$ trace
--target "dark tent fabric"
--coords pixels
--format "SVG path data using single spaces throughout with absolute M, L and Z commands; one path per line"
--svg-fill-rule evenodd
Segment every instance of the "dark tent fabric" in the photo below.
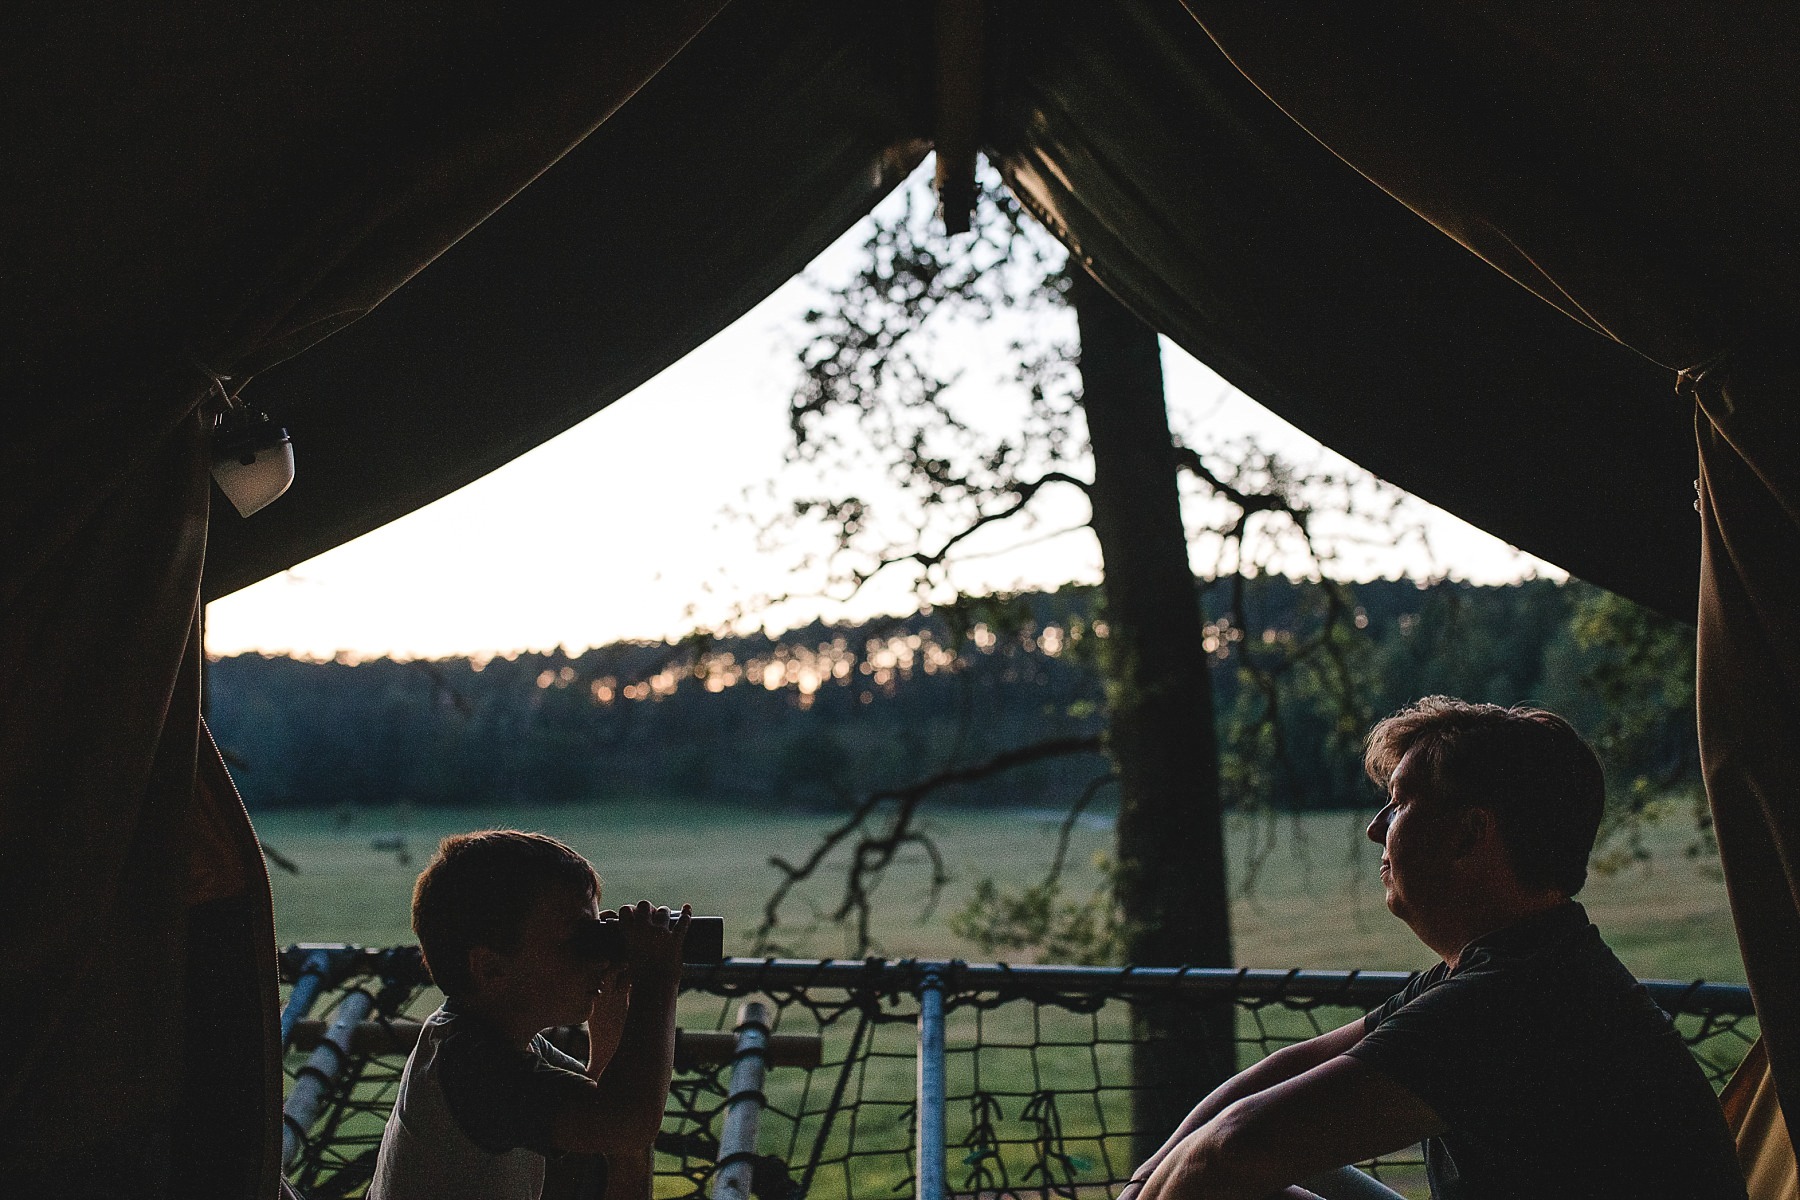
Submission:
M 1399 0 L 1346 8 L 1321 2 L 1261 7 L 1183 0 L 1241 71 L 1318 140 L 1415 212 L 1565 313 L 1673 370 L 1696 365 L 1791 309 L 1797 282 L 1793 211 L 1799 182 L 1790 166 L 1800 154 L 1800 96 L 1791 85 L 1800 50 L 1800 19 L 1790 5 L 1763 1 L 1720 8 L 1682 3 L 1417 4 Z
M 21 1194 L 156 1194 L 173 1144 L 172 1111 L 179 1100 L 184 1051 L 179 1031 L 144 1039 L 140 1012 L 173 1022 L 184 1009 L 183 968 L 189 897 L 187 829 L 193 824 L 199 720 L 198 582 L 204 545 L 204 445 L 197 423 L 189 422 L 140 466 L 116 480 L 104 504 L 68 542 L 69 556 L 11 596 L 0 632 L 0 772 L 4 772 L 5 829 L 0 841 L 0 934 L 7 968 L 0 975 L 0 1020 L 13 1049 L 5 1065 L 0 1169 Z
M 200 612 L 197 586 L 205 543 L 206 449 L 198 422 L 185 422 L 139 465 L 121 469 L 104 500 L 69 538 L 58 570 L 38 572 L 9 598 L 0 632 L 0 907 L 6 970 L 0 974 L 0 1022 L 10 1045 L 0 1105 L 0 1172 L 19 1195 L 157 1195 L 172 1163 L 195 1195 L 233 1195 L 272 1190 L 281 1084 L 275 1045 L 276 979 L 268 887 L 250 822 L 200 721 Z
M 1744 1171 L 1747 1193 L 1754 1200 L 1800 1200 L 1800 1172 L 1768 1067 L 1766 1042 L 1755 1042 L 1719 1097 L 1720 1102 L 1736 1140 L 1740 1164 Z
M 1691 620 L 1698 538 L 1692 511 L 1693 443 L 1688 414 L 1653 363 L 1565 323 L 1398 208 L 1281 115 L 1236 72 L 1175 0 L 1060 1 L 995 9 L 983 142 L 1020 193 L 1128 305 L 1250 394 L 1376 472 L 1589 579 Z M 445 494 L 592 412 L 722 325 L 891 185 L 933 129 L 927 5 L 896 6 L 879 22 L 815 2 L 736 0 L 717 23 L 574 154 L 366 320 L 256 381 L 253 394 L 294 432 L 304 465 L 290 495 L 251 522 L 214 515 L 206 594 L 222 595 Z
M 1800 868 L 1800 632 L 1795 597 L 1800 595 L 1800 424 L 1791 398 L 1800 382 L 1800 358 L 1790 343 L 1742 349 L 1699 381 L 1697 426 L 1701 464 L 1701 504 L 1705 528 L 1699 625 L 1698 701 L 1703 770 L 1742 951 L 1791 1141 L 1800 1106 Z
M 1363 466 L 1598 584 L 1691 620 L 1696 532 L 1691 506 L 1693 453 L 1688 412 L 1657 367 L 1562 320 L 1383 196 L 1292 124 L 1220 57 L 1194 22 L 1174 5 L 1066 3 L 1015 39 L 990 127 L 992 150 L 1013 186 L 1103 282 L 1153 325 L 1256 399 Z
M 102 494 L 121 460 L 157 443 L 188 416 L 210 370 L 240 381 L 357 319 L 531 181 L 626 99 L 695 33 L 726 0 L 540 5 L 527 18 L 490 3 L 260 11 L 207 3 L 169 12 L 132 6 L 46 6 L 19 25 L 1 82 L 12 170 L 0 204 L 0 260 L 8 264 L 0 308 L 13 439 L 0 461 L 57 459 L 59 491 L 40 487 L 29 469 L 0 471 L 0 536 L 30 550 L 0 564 L 0 599 L 61 550 L 54 534 Z
M 1793 338 L 1799 309 L 1800 93 L 1792 86 L 1800 52 L 1800 12 L 1791 5 L 1572 4 L 1284 5 L 1278 10 L 1184 0 L 1232 61 L 1299 124 L 1404 204 L 1551 304 L 1682 375 L 1697 408 L 1704 548 L 1699 575 L 1699 719 L 1703 768 L 1745 963 L 1790 1133 L 1800 1113 L 1800 633 L 1793 597 L 1800 594 L 1800 425 L 1791 398 L 1800 379 Z
M 200 590 L 210 488 L 205 431 L 195 411 L 211 372 L 240 376 L 287 356 L 366 311 L 542 171 L 630 95 L 709 19 L 722 1 L 538 8 L 528 21 L 483 5 L 249 11 L 225 4 L 166 9 L 49 7 L 20 20 L 1 84 L 12 168 L 5 193 L 4 385 L 9 419 L 0 483 L 0 823 L 0 1023 L 12 1048 L 0 1073 L 0 1176 L 22 1196 L 275 1193 L 279 1070 L 274 1038 L 273 930 L 267 884 L 250 825 L 200 727 Z
M 302 465 L 288 496 L 247 522 L 222 505 L 214 515 L 206 581 L 208 598 L 225 594 L 366 532 L 474 480 L 599 410 L 723 328 L 793 275 L 910 173 L 926 152 L 928 66 L 915 51 L 918 23 L 878 19 L 849 5 L 737 4 L 565 160 L 369 317 L 256 381 L 254 396 L 291 430 Z
M 0 1079 L 0 1170 L 70 1160 L 144 1195 L 174 1155 L 273 1190 L 267 1013 L 269 899 L 248 826 L 198 724 L 199 597 L 225 594 L 439 497 L 601 408 L 747 309 L 864 212 L 921 158 L 935 125 L 930 2 L 865 7 L 822 0 L 718 0 L 513 8 L 476 2 L 321 9 L 204 5 L 174 13 L 29 3 L 0 84 L 13 177 L 0 197 L 9 441 L 0 443 L 0 800 L 7 899 L 0 1019 L 25 1036 Z M 1743 164 L 1701 136 L 1733 98 L 1715 85 L 1677 146 L 1696 168 L 1679 202 L 1656 191 L 1662 152 L 1651 131 L 1607 127 L 1647 78 L 1669 102 L 1683 90 L 1658 73 L 1680 47 L 1627 39 L 1594 66 L 1530 74 L 1529 38 L 1476 40 L 1438 61 L 1450 15 L 1369 9 L 1426 42 L 1402 83 L 1467 82 L 1469 102 L 1510 116 L 1510 87 L 1530 85 L 1538 113 L 1580 112 L 1587 142 L 1511 140 L 1432 159 L 1459 107 L 1448 106 L 1416 140 L 1422 170 L 1380 182 L 1417 208 L 1445 171 L 1481 192 L 1449 230 L 1535 290 L 1650 357 L 1573 325 L 1392 202 L 1270 104 L 1175 0 L 968 0 L 988 14 L 981 139 L 1026 203 L 1130 306 L 1248 392 L 1377 472 L 1592 580 L 1681 616 L 1695 611 L 1692 414 L 1656 363 L 1688 367 L 1776 308 L 1785 200 L 1750 194 L 1780 182 L 1773 160 Z M 1742 683 L 1747 703 L 1793 686 L 1778 609 L 1747 610 L 1738 577 L 1762 590 L 1776 568 L 1747 523 L 1794 491 L 1763 451 L 1780 412 L 1762 390 L 1708 453 L 1710 655 L 1731 635 L 1789 670 L 1753 679 L 1714 670 L 1705 694 Z M 208 500 L 199 422 L 207 370 L 229 375 L 295 433 L 300 475 L 290 495 L 248 522 Z M 1317 71 L 1368 50 L 1329 90 L 1350 121 L 1398 122 L 1386 25 L 1344 39 L 1318 16 Z M 150 1049 L 83 1063 L 83 1079 L 51 1071 L 68 1030 L 107 1027 L 102 1046 L 122 1047 L 126 995 Z M 1714 210 L 1731 212 L 1730 237 L 1766 235 L 1767 255 L 1707 254 L 1659 236 Z M 1740 915 L 1793 910 L 1782 872 L 1764 896 L 1744 889 L 1751 851 L 1720 825 Z M 1707 734 L 1712 777 L 1728 735 L 1745 761 L 1764 762 L 1785 706 L 1771 703 L 1759 722 Z M 217 1054 L 237 1044 L 263 1051 L 236 1077 Z M 1524 186 L 1581 169 L 1575 196 Z M 1750 831 L 1783 803 L 1740 804 Z M 201 1018 L 225 1033 L 184 1042 L 179 1032 Z M 206 1115 L 176 1128 L 183 1088 Z M 1530 237 L 1548 227 L 1566 234 L 1548 255 Z M 1714 417 L 1737 402 L 1723 372 Z M 1786 97 L 1767 119 L 1792 135 Z M 1736 34 L 1700 41 L 1721 60 Z M 1560 204 L 1587 215 L 1563 231 Z

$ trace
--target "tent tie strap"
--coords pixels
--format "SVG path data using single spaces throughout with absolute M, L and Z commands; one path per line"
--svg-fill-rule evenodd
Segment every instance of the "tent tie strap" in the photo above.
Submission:
M 1700 387 L 1707 377 L 1732 361 L 1737 354 L 1739 346 L 1735 344 L 1676 372 L 1674 389 L 1677 396 L 1697 401 Z
M 1675 373 L 1675 392 L 1681 398 L 1698 400 L 1701 387 L 1710 381 L 1716 385 L 1741 358 L 1768 358 L 1778 361 L 1792 362 L 1796 355 L 1796 346 L 1800 344 L 1800 311 L 1783 308 L 1748 323 L 1733 342 L 1716 352 Z

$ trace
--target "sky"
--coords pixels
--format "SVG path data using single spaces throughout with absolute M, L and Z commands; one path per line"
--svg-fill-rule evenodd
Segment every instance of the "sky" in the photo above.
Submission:
M 916 608 L 917 597 L 904 580 L 878 580 L 846 603 L 803 596 L 817 585 L 793 569 L 809 545 L 759 546 L 757 523 L 741 514 L 767 514 L 796 481 L 787 462 L 787 403 L 796 381 L 802 314 L 819 296 L 820 283 L 848 269 L 867 233 L 859 224 L 810 267 L 708 343 L 591 418 L 491 474 L 395 522 L 208 606 L 207 651 L 216 656 L 253 652 L 323 658 L 483 656 L 561 646 L 572 653 L 621 639 L 671 639 L 748 607 L 756 614 L 739 628 L 761 625 L 774 632 L 822 617 L 854 620 Z M 1171 427 L 1200 450 L 1248 438 L 1296 463 L 1332 471 L 1353 466 L 1264 409 L 1165 339 L 1162 344 Z M 952 577 L 965 592 L 1097 581 L 1100 558 L 1078 494 L 1057 496 L 1031 532 L 993 530 Z M 1416 499 L 1406 507 L 1428 533 L 1429 554 L 1418 544 L 1351 551 L 1340 569 L 1351 578 L 1445 575 L 1486 583 L 1561 572 Z M 965 369 L 960 388 L 1005 390 L 991 355 L 971 333 L 945 350 Z M 305 441 L 296 438 L 297 472 L 305 472 Z M 876 480 L 855 478 L 857 490 L 879 489 Z M 758 597 L 802 594 L 771 606 Z M 1197 545 L 1195 567 L 1204 570 L 1206 550 Z

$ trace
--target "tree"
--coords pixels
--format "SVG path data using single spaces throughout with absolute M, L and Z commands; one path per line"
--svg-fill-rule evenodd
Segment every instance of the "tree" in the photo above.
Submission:
M 1685 850 L 1689 858 L 1711 857 L 1718 853 L 1701 777 L 1695 715 L 1695 642 L 1693 629 L 1598 588 L 1578 588 L 1568 630 L 1587 661 L 1579 683 L 1595 699 L 1598 712 L 1587 733 L 1608 770 L 1608 805 L 1594 866 L 1603 872 L 1650 860 L 1643 838 L 1644 827 L 1663 816 L 1670 805 L 1685 802 L 1694 822 L 1695 836 Z
M 1003 896 L 990 883 L 976 897 L 1002 912 L 1074 927 L 1136 965 L 1228 966 L 1232 961 L 1219 750 L 1209 667 L 1230 657 L 1265 695 L 1257 721 L 1280 731 L 1279 683 L 1296 660 L 1332 657 L 1351 606 L 1332 587 L 1324 636 L 1302 645 L 1269 645 L 1259 657 L 1235 647 L 1245 629 L 1242 587 L 1232 619 L 1207 624 L 1193 570 L 1178 478 L 1187 470 L 1212 504 L 1212 529 L 1240 577 L 1257 563 L 1244 547 L 1274 523 L 1297 532 L 1309 555 L 1308 510 L 1294 498 L 1294 479 L 1255 451 L 1219 470 L 1173 438 L 1167 416 L 1157 335 L 1079 268 L 1066 268 L 1061 251 L 991 179 L 981 190 L 972 233 L 954 242 L 934 232 L 917 189 L 897 217 L 876 221 L 857 273 L 812 313 L 790 414 L 793 460 L 866 481 L 860 490 L 802 497 L 769 531 L 791 536 L 797 525 L 822 524 L 832 538 L 824 591 L 842 599 L 893 571 L 909 571 L 921 602 L 951 598 L 950 612 L 994 614 L 1004 602 L 966 597 L 951 586 L 950 567 L 1004 524 L 1040 522 L 1049 496 L 1084 496 L 1105 571 L 1097 664 L 1106 682 L 1105 745 L 1114 770 L 1079 793 L 1077 811 L 1110 782 L 1119 806 L 1110 896 L 1098 907 L 1059 905 L 1056 874 L 1023 896 Z M 801 863 L 775 859 L 784 879 L 769 903 L 760 937 L 772 938 L 791 887 L 816 873 L 827 855 L 855 837 L 840 918 L 866 926 L 871 885 L 904 845 L 936 849 L 912 821 L 920 803 L 940 785 L 992 775 L 1050 755 L 1092 750 L 1094 739 L 1059 737 L 869 794 Z M 1233 1008 L 1228 1002 L 1199 1015 L 1138 1008 L 1138 1127 L 1149 1137 L 1174 1125 L 1196 1096 L 1234 1070 Z M 935 354 L 943 324 L 955 316 L 1011 325 L 1024 403 L 1000 416 L 972 411 L 952 399 L 959 375 Z M 1264 489 L 1239 486 L 1260 465 Z M 982 929 L 980 915 L 964 913 L 964 929 Z
M 1118 776 L 1119 805 L 1113 896 L 1122 920 L 1121 948 L 1126 961 L 1148 966 L 1228 966 L 1233 962 L 1222 803 L 1204 619 L 1191 569 L 1176 480 L 1178 455 L 1168 424 L 1157 335 L 1090 279 L 1075 275 L 1071 289 L 1080 328 L 1081 403 L 1093 456 L 1093 479 L 1087 490 L 1104 565 L 1104 598 L 1109 627 L 1107 653 L 1108 745 Z M 1234 1009 L 1228 1002 L 1201 1010 L 1197 1030 L 1177 1012 L 1147 1002 L 1134 1008 L 1133 1078 L 1140 1088 L 1134 1129 L 1163 1131 L 1176 1126 L 1193 1100 L 1235 1071 Z

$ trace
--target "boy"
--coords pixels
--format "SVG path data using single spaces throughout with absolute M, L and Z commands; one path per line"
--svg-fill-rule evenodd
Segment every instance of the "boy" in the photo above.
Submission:
M 495 829 L 446 837 L 415 884 L 411 920 L 429 970 L 446 1000 L 426 1021 L 408 1063 L 382 1140 L 369 1200 L 536 1200 L 543 1192 L 547 1157 L 569 1152 L 606 1155 L 641 1177 L 661 1121 L 672 1070 L 675 1002 L 689 909 L 677 913 L 643 902 L 606 915 L 598 910 L 600 880 L 584 857 L 547 835 Z M 577 951 L 575 938 L 585 923 L 617 916 L 625 947 L 621 964 L 599 963 Z M 591 1051 L 586 1065 L 553 1048 L 539 1031 L 587 1020 Z

